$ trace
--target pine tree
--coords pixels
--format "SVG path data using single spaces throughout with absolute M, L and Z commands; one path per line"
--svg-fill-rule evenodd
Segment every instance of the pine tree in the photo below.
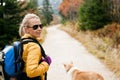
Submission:
M 3 6 L 2 4 L 0 7 L 3 7 L 1 8 L 3 9 L 0 8 L 0 13 L 2 13 L 2 17 L 0 17 L 0 47 L 2 47 L 2 48 L 7 44 L 11 43 L 13 40 L 18 38 L 19 37 L 18 33 L 19 23 L 21 20 L 21 16 L 19 15 L 20 11 L 20 8 L 18 4 L 17 5 L 17 0 L 4 0 L 5 2 L 4 1 L 5 5 Z
M 106 24 L 110 22 L 110 19 L 108 14 L 105 10 L 104 8 L 105 6 L 102 2 L 102 0 L 85 0 L 84 4 L 81 6 L 80 5 L 78 16 L 79 14 L 78 22 L 80 29 L 85 30 L 93 30 L 98 29 L 102 27 Z
M 52 13 L 53 15 L 53 10 L 49 2 L 49 0 L 43 0 L 43 3 L 42 14 L 45 19 L 45 22 L 42 23 L 49 24 L 50 24 L 50 23 L 53 19 Z
M 30 0 L 30 2 L 28 2 L 27 8 L 28 12 L 30 9 L 32 13 L 36 13 L 37 14 L 36 10 L 37 12 L 38 3 L 37 5 L 37 0 Z

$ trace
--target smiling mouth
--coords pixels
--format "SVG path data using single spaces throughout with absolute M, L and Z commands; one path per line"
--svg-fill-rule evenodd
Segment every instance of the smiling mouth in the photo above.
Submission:
M 41 31 L 37 31 L 37 33 L 41 33 Z

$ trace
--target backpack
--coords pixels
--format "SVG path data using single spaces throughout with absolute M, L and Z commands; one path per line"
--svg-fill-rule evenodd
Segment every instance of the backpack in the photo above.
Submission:
M 30 42 L 34 42 L 38 44 L 40 46 L 42 55 L 44 57 L 46 57 L 45 51 L 44 50 L 38 41 L 32 38 L 24 38 L 19 41 L 16 41 L 11 45 L 6 46 L 1 52 L 0 50 L 0 67 L 2 67 L 2 69 L 0 71 L 2 75 L 3 79 L 8 80 L 7 77 L 15 77 L 20 75 L 21 74 L 24 67 L 24 61 L 22 59 L 23 45 L 29 43 Z M 46 79 L 44 80 L 46 80 L 47 79 L 45 75 L 45 77 Z

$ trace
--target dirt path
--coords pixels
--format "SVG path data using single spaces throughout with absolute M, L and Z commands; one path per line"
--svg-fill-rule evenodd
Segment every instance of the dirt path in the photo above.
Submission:
M 56 28 L 60 26 L 59 25 L 55 25 L 57 26 L 54 26 L 47 28 L 48 34 L 47 34 L 45 42 L 43 44 L 44 50 L 45 48 L 46 53 L 52 57 L 52 63 L 48 72 L 48 80 L 66 80 L 66 74 L 65 70 L 63 66 L 63 63 L 67 63 L 73 61 L 74 65 L 80 69 L 80 70 L 89 71 L 94 71 L 99 73 L 103 76 L 105 80 L 120 80 L 120 79 L 118 79 L 114 76 L 112 72 L 111 72 L 96 58 L 87 52 L 85 48 L 83 47 L 81 43 L 80 43 L 76 40 L 71 37 L 66 33 L 65 32 L 58 29 Z

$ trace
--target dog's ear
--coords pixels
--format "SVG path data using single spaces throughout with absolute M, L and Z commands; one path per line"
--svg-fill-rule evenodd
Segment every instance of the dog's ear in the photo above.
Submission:
M 66 66 L 66 64 L 62 64 L 64 65 L 65 68 Z

